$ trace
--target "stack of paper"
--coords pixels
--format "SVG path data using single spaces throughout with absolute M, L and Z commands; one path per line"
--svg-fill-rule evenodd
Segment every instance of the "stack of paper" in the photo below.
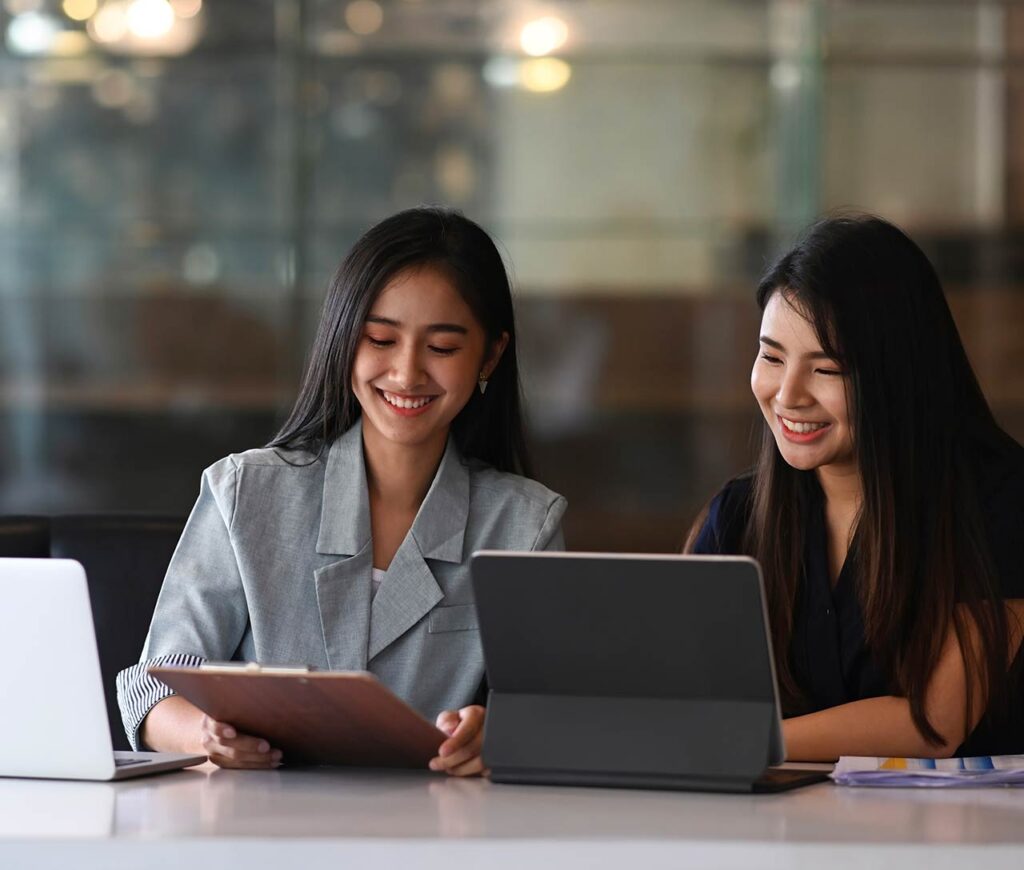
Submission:
M 836 784 L 856 786 L 912 787 L 973 787 L 999 785 L 1024 785 L 1024 755 L 1011 755 L 937 759 L 909 758 L 841 757 L 831 775 Z

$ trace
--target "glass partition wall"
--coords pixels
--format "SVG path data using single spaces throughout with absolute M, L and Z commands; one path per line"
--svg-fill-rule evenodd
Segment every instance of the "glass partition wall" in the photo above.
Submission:
M 1024 429 L 1024 8 L 1012 2 L 872 2 L 845 0 L 205 0 L 3 0 L 0 12 L 0 420 L 0 509 L 7 513 L 126 510 L 185 513 L 196 495 L 201 468 L 222 455 L 266 443 L 290 406 L 329 276 L 350 244 L 371 223 L 402 207 L 434 202 L 459 207 L 498 237 L 514 276 L 537 476 L 571 500 L 566 533 L 574 549 L 677 550 L 691 517 L 724 480 L 750 463 L 758 416 L 746 382 L 757 344 L 753 286 L 768 260 L 817 214 L 840 206 L 874 211 L 903 225 L 930 253 L 942 276 L 973 362 L 1001 421 L 1020 440 Z

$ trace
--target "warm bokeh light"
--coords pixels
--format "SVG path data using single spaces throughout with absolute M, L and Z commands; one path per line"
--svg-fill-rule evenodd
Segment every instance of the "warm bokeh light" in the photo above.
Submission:
M 346 6 L 344 15 L 347 26 L 355 33 L 359 35 L 369 35 L 378 31 L 383 24 L 383 10 L 380 4 L 374 0 L 355 0 Z
M 197 16 L 202 9 L 202 0 L 170 0 L 171 5 L 175 14 L 180 18 L 191 18 Z
M 564 87 L 571 78 L 571 66 L 564 60 L 550 57 L 523 59 L 504 56 L 496 56 L 489 59 L 483 66 L 482 75 L 485 82 L 492 87 L 504 89 L 517 87 L 539 93 L 556 91 Z
M 132 34 L 143 39 L 159 39 L 167 35 L 175 25 L 175 13 L 168 0 L 132 0 L 127 9 L 126 15 L 128 28 Z
M 60 58 L 58 63 L 39 64 L 39 69 L 34 71 L 32 76 L 33 87 L 41 92 L 52 89 L 59 97 L 61 88 L 68 86 L 90 86 L 103 71 L 103 64 L 94 56 L 89 56 L 87 51 L 75 56 L 69 52 L 65 53 L 59 50 L 65 36 L 59 36 L 51 48 L 51 53 Z M 79 34 L 85 41 L 87 50 L 92 42 L 83 34 Z M 34 103 L 35 98 L 34 91 L 30 99 Z
M 103 43 L 113 43 L 123 38 L 128 32 L 127 13 L 127 2 L 123 0 L 108 0 L 90 20 L 87 26 L 88 33 L 97 41 Z
M 49 53 L 61 57 L 76 57 L 88 53 L 91 47 L 91 41 L 85 33 L 77 30 L 66 30 L 56 34 Z
M 545 57 L 524 61 L 520 68 L 520 80 L 523 87 L 529 91 L 538 92 L 551 92 L 559 90 L 567 84 L 571 76 L 571 68 L 569 64 L 561 59 Z
M 85 21 L 92 17 L 96 12 L 98 8 L 98 0 L 63 0 L 62 9 L 65 15 L 69 18 L 76 21 Z
M 569 33 L 567 24 L 561 19 L 554 16 L 546 16 L 529 22 L 523 26 L 520 36 L 520 43 L 524 52 L 535 57 L 545 56 L 557 50 L 565 44 Z
M 177 56 L 187 53 L 196 45 L 203 32 L 203 18 L 197 14 L 202 8 L 201 3 L 193 2 L 183 7 L 185 12 L 194 13 L 180 18 L 170 0 L 105 0 L 87 24 L 86 30 L 90 37 L 111 52 L 138 57 L 149 56 Z

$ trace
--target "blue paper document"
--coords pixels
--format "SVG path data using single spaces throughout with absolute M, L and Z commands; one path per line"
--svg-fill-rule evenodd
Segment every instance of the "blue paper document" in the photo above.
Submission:
M 1010 755 L 936 759 L 923 758 L 841 757 L 830 776 L 837 784 L 855 786 L 901 787 L 967 787 L 1024 785 L 1024 755 Z

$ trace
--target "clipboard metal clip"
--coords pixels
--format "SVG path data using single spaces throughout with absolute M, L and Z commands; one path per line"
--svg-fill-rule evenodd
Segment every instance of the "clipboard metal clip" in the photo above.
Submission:
M 256 662 L 204 662 L 199 665 L 200 670 L 217 673 L 276 674 L 284 675 L 308 673 L 317 669 L 312 666 L 263 666 Z

